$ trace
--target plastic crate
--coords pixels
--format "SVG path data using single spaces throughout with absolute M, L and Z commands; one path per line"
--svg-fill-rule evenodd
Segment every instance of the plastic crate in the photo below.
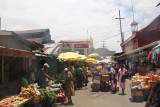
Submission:
M 148 101 L 147 100 L 149 96 L 150 95 L 143 95 L 144 97 L 144 101 Z
M 143 95 L 149 95 L 150 94 L 150 90 L 143 90 Z
M 131 96 L 143 96 L 143 92 L 139 91 L 133 91 L 135 92 L 131 92 Z
M 144 96 L 132 96 L 132 102 L 143 102 L 144 100 Z
M 141 92 L 142 92 L 142 89 L 131 89 L 131 92 L 138 92 L 136 91 Z

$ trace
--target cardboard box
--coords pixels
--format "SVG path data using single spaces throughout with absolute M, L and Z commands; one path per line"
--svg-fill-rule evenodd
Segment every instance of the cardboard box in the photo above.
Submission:
M 138 86 L 137 81 L 132 81 L 131 85 L 132 87 L 137 86 Z
M 153 87 L 153 85 L 157 82 L 150 80 L 148 80 L 148 85 L 149 87 Z
M 100 83 L 100 80 L 98 80 L 94 79 L 93 82 L 94 83 Z
M 108 70 L 101 70 L 100 73 L 101 71 L 101 75 L 108 75 Z
M 108 82 L 109 80 L 109 75 L 102 75 L 102 77 L 101 81 L 103 81 Z
M 93 80 L 101 80 L 101 76 L 95 76 Z

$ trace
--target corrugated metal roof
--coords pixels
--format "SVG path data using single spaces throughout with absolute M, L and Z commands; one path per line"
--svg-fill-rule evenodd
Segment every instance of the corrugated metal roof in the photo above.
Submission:
M 18 31 L 14 31 L 15 33 L 20 34 L 27 33 L 31 33 L 44 32 L 50 29 L 32 29 L 34 30 L 30 30 Z
M 44 44 L 45 48 L 43 50 L 45 55 L 46 54 L 55 54 L 58 50 L 61 45 L 62 44 L 57 43 L 53 43 L 51 44 Z
M 75 40 L 61 40 L 60 43 L 67 42 L 82 42 L 85 41 L 83 42 L 90 41 L 90 39 L 89 39 L 79 39 Z

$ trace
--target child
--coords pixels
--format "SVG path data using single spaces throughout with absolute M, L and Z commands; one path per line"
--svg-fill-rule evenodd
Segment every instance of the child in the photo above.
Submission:
M 114 95 L 116 93 L 117 81 L 116 76 L 114 74 L 113 77 L 111 85 L 111 90 Z

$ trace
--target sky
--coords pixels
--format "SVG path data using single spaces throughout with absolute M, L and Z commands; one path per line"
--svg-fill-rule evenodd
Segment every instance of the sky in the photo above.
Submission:
M 51 33 L 51 38 L 57 42 L 61 40 L 85 39 L 91 37 L 93 38 L 94 48 L 102 48 L 102 41 L 105 41 L 105 45 L 109 50 L 119 52 L 121 51 L 120 43 L 121 43 L 119 23 L 119 20 L 115 20 L 119 14 L 119 9 L 121 12 L 121 17 L 125 19 L 122 20 L 122 30 L 124 33 L 124 38 L 127 39 L 131 34 L 131 29 L 130 25 L 133 20 L 133 14 L 132 9 L 131 0 L 0 0 L 0 8 L 1 26 L 2 30 L 20 31 L 21 30 L 42 29 L 49 28 Z M 134 13 L 134 19 L 139 23 L 138 28 L 139 30 L 147 25 L 160 14 L 160 6 L 155 7 L 160 1 L 158 0 L 132 0 Z M 88 31 L 88 37 L 87 34 L 87 29 Z

